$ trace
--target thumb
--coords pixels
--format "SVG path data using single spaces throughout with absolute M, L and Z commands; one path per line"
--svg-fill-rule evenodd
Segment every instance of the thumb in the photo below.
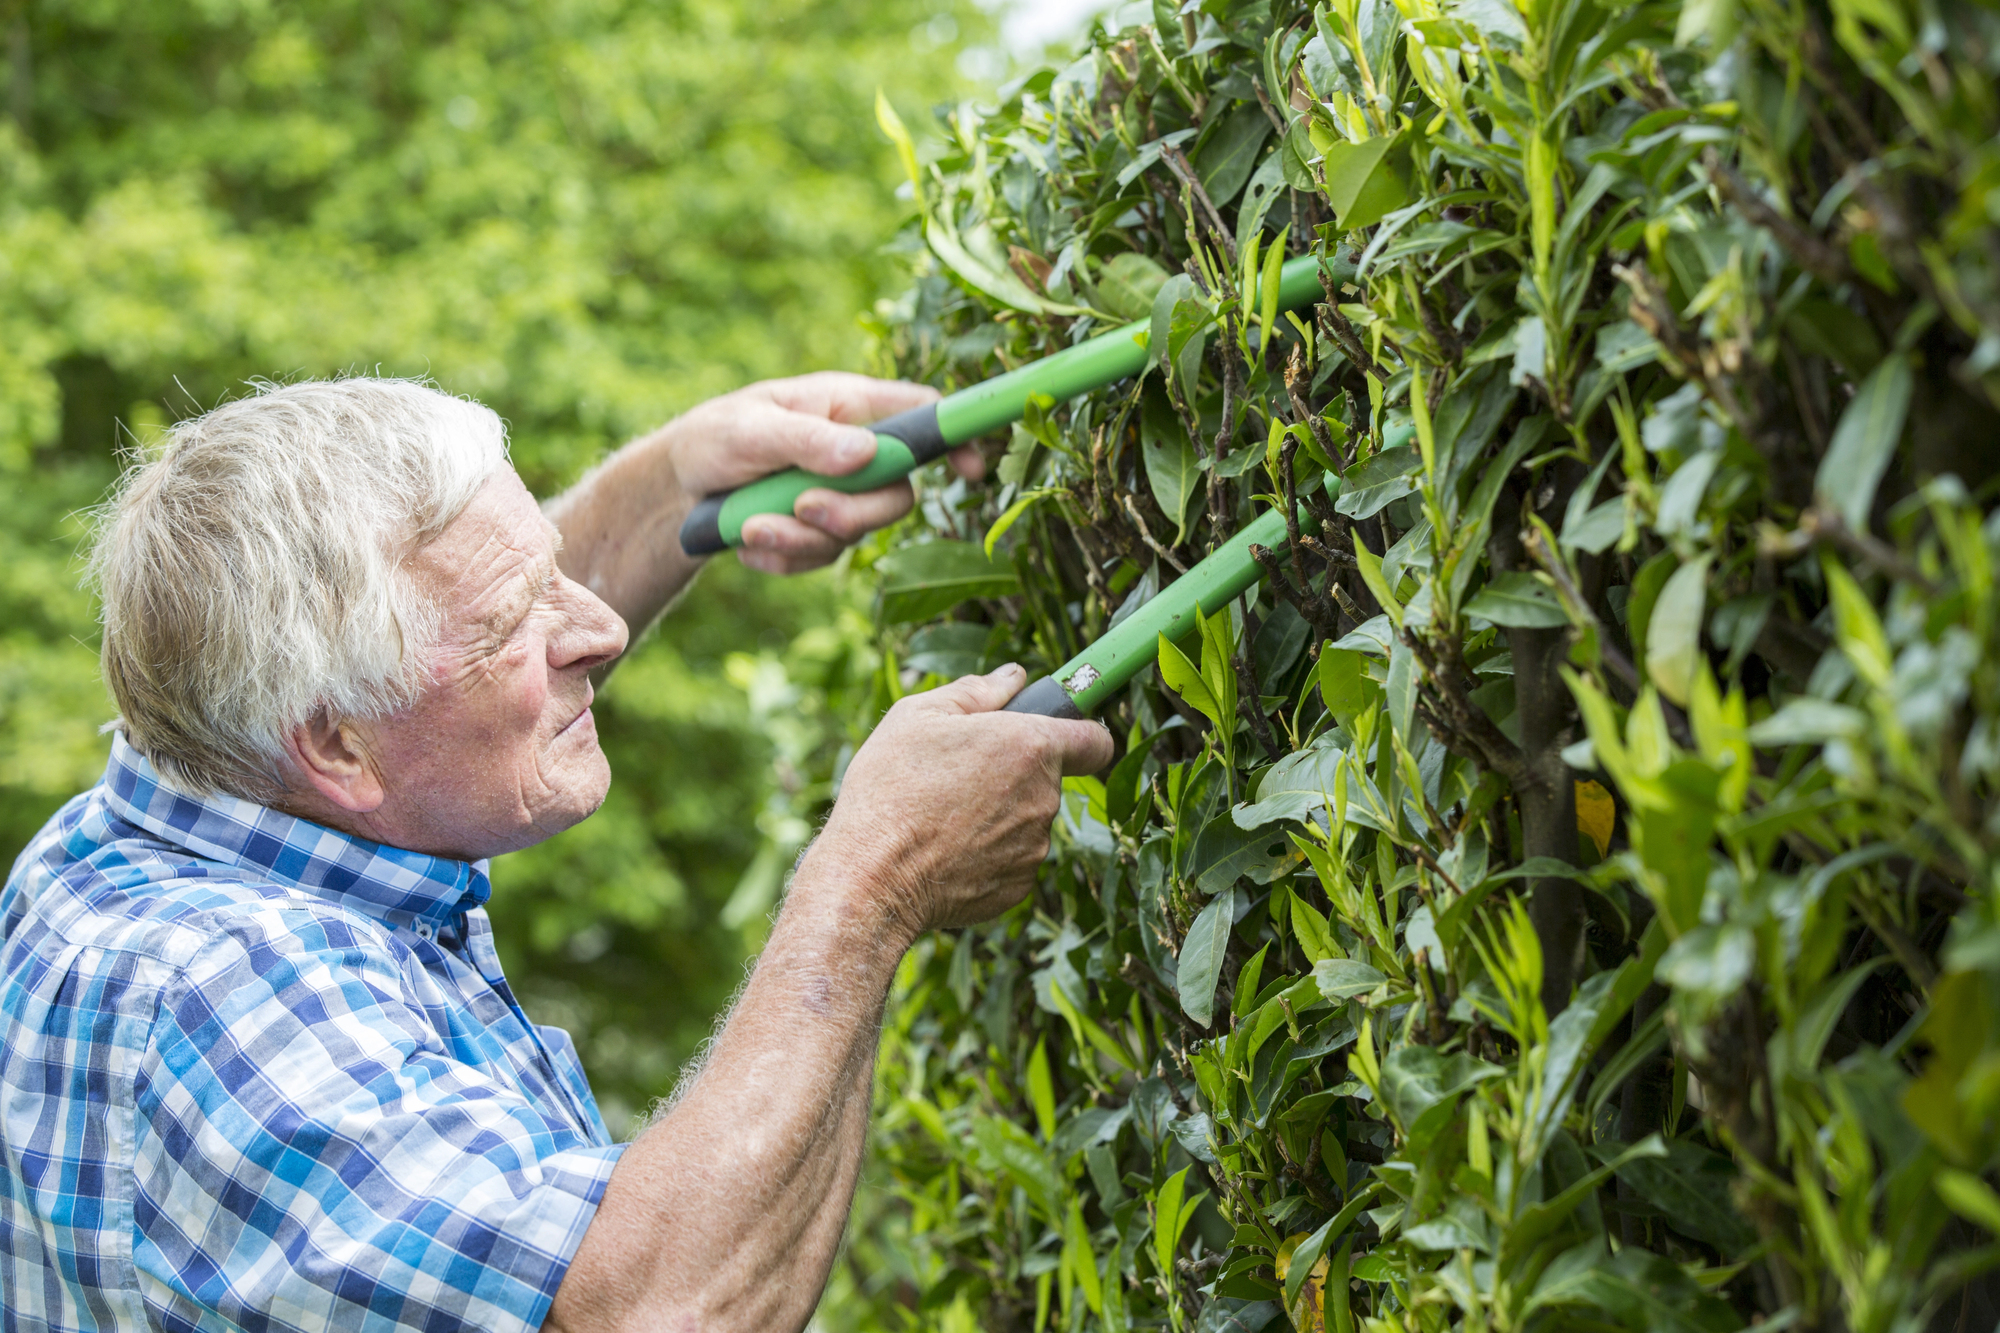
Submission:
M 985 675 L 967 675 L 920 696 L 936 711 L 966 714 L 991 712 L 1002 708 L 1020 689 L 1025 682 L 1026 672 L 1019 664 L 1009 663 Z

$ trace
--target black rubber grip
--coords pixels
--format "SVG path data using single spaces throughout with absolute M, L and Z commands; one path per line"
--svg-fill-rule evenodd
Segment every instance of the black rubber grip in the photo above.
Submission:
M 937 404 L 933 402 L 892 416 L 871 424 L 868 428 L 877 434 L 888 435 L 903 441 L 919 465 L 940 457 L 952 447 L 942 434 L 938 422 Z
M 680 532 L 680 541 L 685 554 L 696 557 L 716 554 L 727 548 L 718 526 L 723 504 L 728 492 L 707 497 L 698 503 L 688 515 Z
M 1069 720 L 1081 720 L 1083 715 L 1069 694 L 1053 676 L 1046 676 L 1035 681 L 1024 688 L 1004 707 L 1003 711 L 1034 714 Z

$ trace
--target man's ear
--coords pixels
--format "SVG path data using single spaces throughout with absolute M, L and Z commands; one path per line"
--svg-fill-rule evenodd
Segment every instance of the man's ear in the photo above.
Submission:
M 339 809 L 354 814 L 369 814 L 381 806 L 387 793 L 364 728 L 350 721 L 336 720 L 323 710 L 293 730 L 285 745 L 302 785 Z

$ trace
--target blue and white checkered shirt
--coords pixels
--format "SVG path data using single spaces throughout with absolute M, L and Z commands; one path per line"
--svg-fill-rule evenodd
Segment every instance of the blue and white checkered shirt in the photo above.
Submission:
M 490 891 L 484 867 L 373 845 L 231 797 L 192 798 L 173 789 L 119 737 L 102 783 L 65 805 L 17 860 L 0 899 L 0 1318 L 6 1330 L 483 1330 L 530 1333 L 539 1328 L 618 1159 L 567 1034 L 528 1022 L 503 976 L 482 904 Z

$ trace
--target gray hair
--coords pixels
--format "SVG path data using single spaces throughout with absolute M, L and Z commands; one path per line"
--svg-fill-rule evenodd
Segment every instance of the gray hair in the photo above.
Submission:
M 163 443 L 126 473 L 99 529 L 89 568 L 102 602 L 102 672 L 123 716 L 112 724 L 171 781 L 193 793 L 222 792 L 267 804 L 284 792 L 284 740 L 294 728 L 323 712 L 337 718 L 373 718 L 410 704 L 420 692 L 439 616 L 402 567 L 410 555 L 459 516 L 485 481 L 508 463 L 505 427 L 492 410 L 411 380 L 355 378 L 258 387 L 257 393 L 171 427 Z

